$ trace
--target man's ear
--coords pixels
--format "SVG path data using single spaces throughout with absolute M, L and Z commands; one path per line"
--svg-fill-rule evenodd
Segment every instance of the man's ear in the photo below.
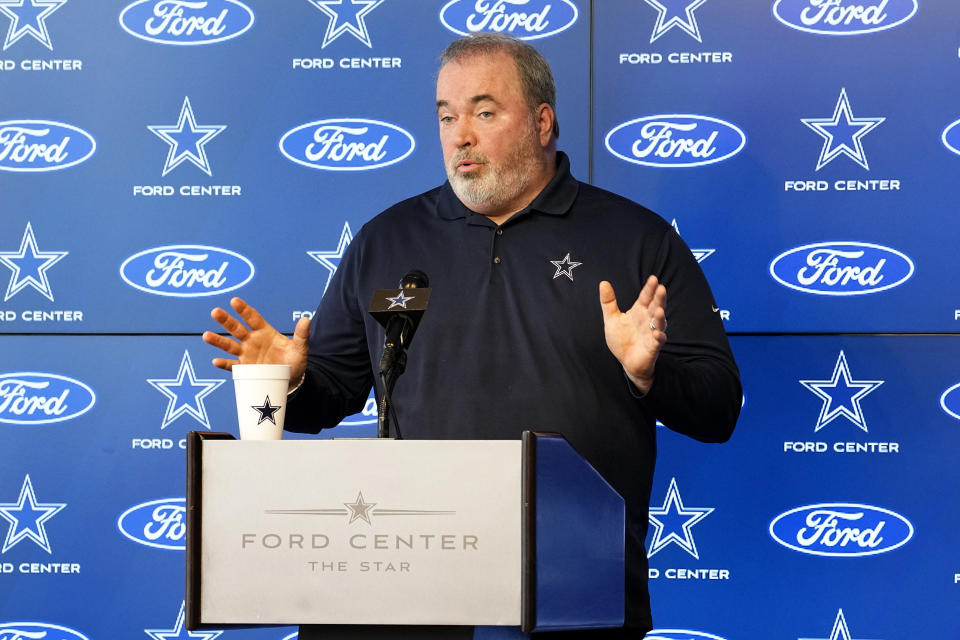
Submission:
M 542 103 L 537 107 L 536 114 L 536 124 L 540 143 L 542 147 L 547 147 L 549 144 L 553 135 L 555 116 L 554 110 L 546 103 Z

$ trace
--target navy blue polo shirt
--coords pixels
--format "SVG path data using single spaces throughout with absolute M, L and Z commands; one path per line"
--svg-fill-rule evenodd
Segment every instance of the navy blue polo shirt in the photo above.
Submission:
M 693 255 L 669 224 L 640 205 L 572 178 L 566 155 L 557 153 L 557 174 L 529 206 L 499 226 L 461 204 L 448 183 L 389 208 L 366 224 L 352 241 L 311 322 L 307 377 L 288 405 L 286 424 L 289 430 L 315 433 L 362 409 L 377 371 L 384 339 L 382 327 L 366 313 L 374 290 L 394 287 L 409 270 L 420 269 L 430 277 L 431 301 L 408 352 L 407 368 L 391 396 L 405 439 L 517 439 L 524 429 L 559 432 L 625 497 L 628 523 L 628 624 L 650 628 L 646 582 L 647 564 L 643 545 L 656 449 L 656 420 L 704 442 L 728 439 L 739 411 L 741 396 L 739 377 L 712 294 Z M 651 273 L 667 287 L 668 339 L 658 359 L 653 388 L 641 398 L 606 345 L 597 288 L 601 279 L 611 281 L 622 309 L 630 307 Z

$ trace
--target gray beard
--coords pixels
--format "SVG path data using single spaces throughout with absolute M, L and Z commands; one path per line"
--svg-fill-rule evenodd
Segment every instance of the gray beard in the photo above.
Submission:
M 537 148 L 532 136 L 518 144 L 508 162 L 500 166 L 485 165 L 484 175 L 480 176 L 472 174 L 457 174 L 456 165 L 461 159 L 471 158 L 486 162 L 486 158 L 481 154 L 469 151 L 457 154 L 451 161 L 452 166 L 446 168 L 448 179 L 457 197 L 469 207 L 480 207 L 498 209 L 508 204 L 529 187 L 531 180 L 529 168 L 536 165 L 538 161 Z

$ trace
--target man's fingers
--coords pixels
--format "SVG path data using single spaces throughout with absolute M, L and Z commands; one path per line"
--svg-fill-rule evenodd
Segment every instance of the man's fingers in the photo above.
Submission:
M 295 326 L 293 337 L 293 344 L 299 349 L 306 349 L 306 346 L 309 339 L 309 325 L 310 321 L 308 317 L 301 317 Z
M 655 297 L 658 287 L 658 282 L 656 276 L 650 275 L 640 292 L 631 309 L 642 308 L 644 307 L 649 308 Z
M 599 299 L 605 323 L 608 318 L 614 317 L 620 313 L 613 287 L 608 281 L 601 281 L 599 285 Z
M 251 329 L 256 330 L 269 326 L 262 316 L 252 306 L 248 305 L 245 301 L 238 297 L 233 297 L 230 302 L 231 306 L 241 317 Z
M 211 317 L 236 339 L 241 341 L 245 339 L 250 331 L 239 321 L 223 309 L 216 308 L 211 311 Z
M 224 336 L 208 331 L 207 331 L 202 334 L 203 341 L 210 345 L 220 349 L 232 355 L 236 356 L 240 356 L 240 344 Z
M 229 371 L 232 370 L 232 366 L 235 364 L 239 364 L 239 360 L 231 360 L 220 358 L 216 358 L 212 360 L 212 363 L 215 367 Z

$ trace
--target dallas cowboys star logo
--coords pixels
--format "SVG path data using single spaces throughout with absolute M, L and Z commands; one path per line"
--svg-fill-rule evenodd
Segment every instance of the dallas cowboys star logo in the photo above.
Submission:
M 329 271 L 329 273 L 322 293 L 324 293 L 329 285 L 336 270 L 347 248 L 354 238 L 348 222 L 345 221 L 336 250 L 332 251 L 308 251 L 307 254 Z
M 815 433 L 838 417 L 843 416 L 864 431 L 868 432 L 867 426 L 860 402 L 882 384 L 883 380 L 853 380 L 844 352 L 841 349 L 830 380 L 799 380 L 801 384 L 823 400 L 819 417 L 815 429 Z
M 9 18 L 11 22 L 3 46 L 4 51 L 24 36 L 29 35 L 51 50 L 53 49 L 46 23 L 48 17 L 66 3 L 67 0 L 0 0 L 0 14 Z
M 798 640 L 853 640 L 848 627 L 847 623 L 843 614 L 842 609 L 839 609 L 829 638 L 825 639 L 812 639 L 802 638 Z
M 672 28 L 677 27 L 698 41 L 702 43 L 699 27 L 693 12 L 708 0 L 645 0 L 650 6 L 657 10 L 658 16 L 650 40 L 651 44 Z
M 280 405 L 271 405 L 269 397 L 267 394 L 264 404 L 261 406 L 252 406 L 250 407 L 260 413 L 260 416 L 257 423 L 258 425 L 267 420 L 276 425 L 276 422 L 274 414 L 280 409 Z
M 5 302 L 28 286 L 34 288 L 51 301 L 54 299 L 46 271 L 69 253 L 65 251 L 40 251 L 37 245 L 36 239 L 30 223 L 28 222 L 21 240 L 19 252 L 0 252 L 0 263 L 13 271 L 4 296 Z
M 699 559 L 698 553 L 692 533 L 692 527 L 712 512 L 714 508 L 703 508 L 685 507 L 677 487 L 676 479 L 672 478 L 662 507 L 649 509 L 649 522 L 654 528 L 654 534 L 648 550 L 648 559 L 671 543 L 677 544 L 695 558 Z
M 224 631 L 189 631 L 184 629 L 185 613 L 185 603 L 182 603 L 178 616 L 173 628 L 169 629 L 144 629 L 145 633 L 155 640 L 179 640 L 190 639 L 213 640 L 221 635 Z
M 584 263 L 571 261 L 569 251 L 562 260 L 550 261 L 556 268 L 556 271 L 552 278 L 555 279 L 561 276 L 566 276 L 571 281 L 573 281 L 573 269 L 583 264 Z
M 169 425 L 184 414 L 191 416 L 208 430 L 211 426 L 203 399 L 226 381 L 222 379 L 197 379 L 188 351 L 185 350 L 177 376 L 172 379 L 147 379 L 148 383 L 169 398 L 162 423 L 161 429 L 165 429 Z
M 0 553 L 5 553 L 11 548 L 25 539 L 30 539 L 48 553 L 52 553 L 45 527 L 45 523 L 65 507 L 66 503 L 38 503 L 29 475 L 25 475 L 17 503 L 0 504 L 0 518 L 7 520 L 10 524 Z
M 387 310 L 392 309 L 396 307 L 401 307 L 406 309 L 406 303 L 411 300 L 415 299 L 415 296 L 405 296 L 404 292 L 401 290 L 398 295 L 392 298 L 387 298 L 385 299 L 391 303 Z
M 862 143 L 862 138 L 880 124 L 885 121 L 885 117 L 864 118 L 854 118 L 845 88 L 842 88 L 832 118 L 811 118 L 801 119 L 801 122 L 822 137 L 824 141 L 816 168 L 817 171 L 840 155 L 846 155 L 865 169 L 869 169 Z
M 176 125 L 148 125 L 148 129 L 169 145 L 169 149 L 162 173 L 163 177 L 185 161 L 189 161 L 211 177 L 212 173 L 206 153 L 205 145 L 227 128 L 226 125 L 211 125 L 201 126 L 197 124 L 189 98 L 185 96 Z
M 694 256 L 697 262 L 700 263 L 715 252 L 715 249 L 689 249 Z M 671 225 L 677 233 L 680 236 L 679 227 L 675 218 L 671 223 Z
M 348 524 L 352 523 L 356 520 L 360 519 L 365 521 L 366 523 L 371 524 L 371 521 L 369 516 L 370 510 L 378 503 L 369 503 L 364 501 L 362 494 L 362 492 L 358 492 L 358 496 L 354 503 L 342 503 L 347 507 L 350 512 L 350 519 Z
M 324 48 L 330 43 L 345 33 L 350 33 L 368 47 L 373 48 L 365 20 L 366 16 L 385 0 L 309 0 L 314 6 L 328 16 L 329 20 L 321 47 Z

